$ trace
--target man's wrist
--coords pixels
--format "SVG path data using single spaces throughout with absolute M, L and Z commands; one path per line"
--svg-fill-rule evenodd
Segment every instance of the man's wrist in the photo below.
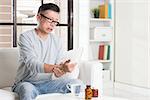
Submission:
M 64 73 L 66 73 L 65 69 L 63 65 L 64 64 L 59 64 L 61 65 L 57 65 L 57 69 L 58 67 L 59 69 L 60 70 Z
M 52 71 L 53 73 L 55 69 L 58 68 L 61 70 L 60 67 L 60 65 L 54 65 L 52 69 Z
M 52 68 L 52 73 L 54 73 L 54 71 L 55 67 Z
M 53 74 L 55 69 L 56 68 L 58 67 L 58 65 L 53 65 L 52 72 Z

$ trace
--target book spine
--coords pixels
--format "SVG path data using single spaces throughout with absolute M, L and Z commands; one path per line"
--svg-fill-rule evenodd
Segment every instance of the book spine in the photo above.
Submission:
M 111 19 L 112 17 L 111 12 L 112 12 L 111 9 L 112 11 L 111 4 L 109 2 L 108 7 L 108 18 L 110 18 Z
M 108 45 L 108 49 L 107 60 L 110 60 L 110 45 Z
M 104 45 L 99 45 L 99 54 L 98 58 L 99 60 L 103 60 L 104 50 Z
M 107 60 L 108 49 L 108 45 L 105 45 L 104 48 L 104 55 L 103 59 L 106 60 Z
M 105 4 L 104 5 L 104 14 L 105 14 L 104 18 L 108 18 L 108 3 L 107 3 Z
M 99 18 L 108 18 L 108 3 L 104 3 L 106 4 L 100 5 L 99 12 Z
M 99 10 L 100 10 L 99 13 L 99 18 L 105 18 L 104 9 L 104 5 L 100 5 Z

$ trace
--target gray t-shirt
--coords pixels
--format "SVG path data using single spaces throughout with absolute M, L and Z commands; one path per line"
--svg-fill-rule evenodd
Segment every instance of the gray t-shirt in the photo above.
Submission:
M 44 63 L 49 64 L 58 64 L 60 63 L 62 58 L 65 53 L 65 51 L 63 48 L 61 39 L 57 36 L 51 33 L 49 33 L 48 37 L 46 40 L 42 40 L 37 34 L 34 29 L 32 30 L 30 30 L 21 34 L 19 39 L 19 43 L 18 44 L 20 48 L 20 53 L 19 66 L 16 77 L 16 83 L 17 83 L 21 81 L 34 81 L 47 80 L 51 80 L 52 74 L 53 73 L 44 73 Z

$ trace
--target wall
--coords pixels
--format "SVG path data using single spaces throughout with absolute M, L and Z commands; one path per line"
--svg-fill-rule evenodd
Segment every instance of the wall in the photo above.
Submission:
M 149 73 L 148 68 L 149 70 L 148 61 L 149 63 L 148 57 L 149 53 L 148 48 L 148 6 L 148 0 L 124 0 L 126 1 L 120 0 L 116 0 L 116 5 L 115 32 L 115 81 L 121 83 L 130 85 L 135 86 L 147 88 L 148 86 L 148 82 L 149 78 L 148 73 Z
M 88 60 L 89 56 L 90 55 L 86 55 L 89 53 L 89 13 L 90 15 L 89 10 L 89 0 L 79 0 L 79 10 L 78 8 L 79 14 L 79 34 L 78 39 L 79 37 L 78 41 L 79 39 L 79 47 L 83 47 L 84 51 L 82 57 L 83 60 Z

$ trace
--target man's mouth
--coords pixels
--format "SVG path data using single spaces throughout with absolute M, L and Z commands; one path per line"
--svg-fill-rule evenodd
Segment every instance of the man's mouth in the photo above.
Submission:
M 50 31 L 54 30 L 51 28 L 46 29 L 49 31 Z

